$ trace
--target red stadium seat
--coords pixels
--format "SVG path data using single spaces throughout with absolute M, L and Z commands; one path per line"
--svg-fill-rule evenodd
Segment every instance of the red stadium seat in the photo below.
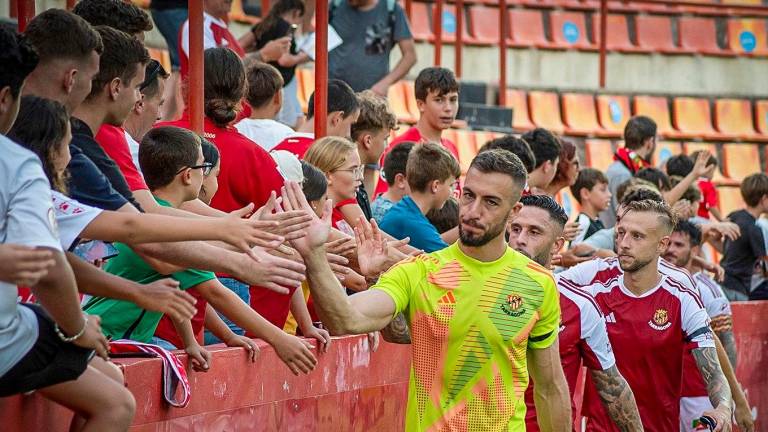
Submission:
M 638 15 L 635 20 L 636 24 L 636 31 L 638 46 L 642 49 L 655 52 L 664 53 L 677 53 L 681 51 L 676 45 L 673 35 L 671 18 L 667 16 Z
M 740 143 L 738 144 L 724 144 L 722 148 L 723 158 L 722 164 L 723 170 L 728 177 L 736 182 L 740 182 L 746 177 L 752 174 L 762 172 L 760 161 L 759 148 L 757 144 Z
M 450 4 L 443 4 L 442 31 L 442 42 L 455 43 L 456 39 L 456 27 L 457 14 L 456 5 Z M 463 25 L 462 30 L 463 41 L 467 43 L 475 43 L 475 39 L 469 34 L 468 27 L 468 22 L 465 15 L 462 10 Z M 436 35 L 435 28 L 436 6 L 433 5 L 431 9 L 432 15 L 431 13 L 432 19 L 430 28 L 432 29 L 432 41 L 436 40 Z
M 602 95 L 597 95 L 597 111 L 600 124 L 607 135 L 618 137 L 622 136 L 624 128 L 631 114 L 630 111 L 629 96 Z
M 688 52 L 699 54 L 714 55 L 732 55 L 731 52 L 721 49 L 717 43 L 715 20 L 711 18 L 689 17 L 679 17 L 680 45 L 682 49 Z
M 652 161 L 655 166 L 659 167 L 663 166 L 667 159 L 673 156 L 675 156 L 683 153 L 682 145 L 678 142 L 666 141 L 657 141 Z
M 547 40 L 544 25 L 543 17 L 541 11 L 529 9 L 509 9 L 509 24 L 510 32 L 508 41 L 508 45 L 514 47 L 554 48 L 554 44 Z
M 469 19 L 472 36 L 475 42 L 481 44 L 499 44 L 499 8 L 479 6 L 469 7 Z
M 715 126 L 720 133 L 740 139 L 749 140 L 768 140 L 768 137 L 763 137 L 758 134 L 753 125 L 752 118 L 752 110 L 750 101 L 745 99 L 717 99 L 715 102 Z
M 515 130 L 524 131 L 533 130 L 536 126 L 531 121 L 530 112 L 528 106 L 528 99 L 525 91 L 520 90 L 506 89 L 506 100 L 505 107 L 513 109 L 512 128 Z
M 744 55 L 763 56 L 768 56 L 768 32 L 766 29 L 766 23 L 764 19 L 744 19 L 732 18 L 728 20 L 728 44 L 731 51 Z
M 389 87 L 387 97 L 389 105 L 399 122 L 402 122 L 412 124 L 416 122 L 419 118 L 414 117 L 410 111 L 408 105 L 408 99 L 406 95 L 406 87 L 404 81 L 399 81 Z
M 675 138 L 681 135 L 671 124 L 670 119 L 670 114 L 668 102 L 666 97 L 648 96 L 635 96 L 633 101 L 634 115 L 643 115 L 649 117 L 657 124 L 658 132 L 661 135 L 668 138 Z
M 429 16 L 427 3 L 419 2 L 412 2 L 411 6 L 410 27 L 414 39 L 420 41 L 428 41 L 433 39 L 432 26 Z
M 585 13 L 577 12 L 554 11 L 550 13 L 551 33 L 553 42 L 557 47 L 567 49 L 593 50 L 598 47 L 590 41 L 587 31 Z
M 561 119 L 560 112 L 560 106 L 557 93 L 552 92 L 532 91 L 528 93 L 528 97 L 531 119 L 536 126 L 547 129 L 558 134 L 562 134 L 566 128 Z
M 562 96 L 562 103 L 563 119 L 566 126 L 566 133 L 570 135 L 589 136 L 604 136 L 605 132 L 598 122 L 594 96 L 592 94 L 576 93 L 564 93 Z
M 628 23 L 628 16 L 621 14 L 609 14 L 607 17 L 607 39 L 606 46 L 609 51 L 626 52 L 632 52 L 649 51 L 641 48 L 632 43 L 629 32 Z M 594 37 L 595 43 L 599 48 L 600 42 L 600 18 L 599 14 L 594 14 L 593 19 Z
M 587 139 L 584 144 L 585 156 L 585 166 L 605 171 L 609 165 L 613 162 L 614 149 L 610 140 L 600 139 Z
M 709 100 L 702 98 L 679 97 L 673 99 L 673 122 L 677 130 L 687 137 L 693 138 L 716 139 L 723 138 L 720 134 L 716 132 L 712 125 L 712 118 Z

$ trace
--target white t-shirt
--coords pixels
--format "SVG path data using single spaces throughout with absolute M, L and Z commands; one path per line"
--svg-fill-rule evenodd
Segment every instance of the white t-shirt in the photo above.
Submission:
M 103 210 L 85 205 L 56 191 L 52 191 L 52 196 L 56 220 L 58 226 L 61 245 L 64 250 L 70 250 L 83 231 Z
M 140 144 L 126 131 L 124 132 L 126 141 L 128 145 L 132 160 L 136 168 L 139 172 L 143 176 L 139 162 L 138 153 L 139 155 L 139 148 Z
M 235 125 L 236 129 L 242 134 L 251 140 L 255 142 L 265 150 L 270 151 L 287 137 L 294 134 L 294 130 L 287 126 L 281 123 L 271 119 L 255 119 L 245 118 Z
M 212 25 L 217 25 L 220 27 L 227 28 L 227 23 L 204 12 L 203 17 L 204 22 L 203 27 L 203 49 L 214 48 L 218 46 L 213 32 Z M 188 58 L 189 48 L 189 20 L 186 20 L 182 26 L 181 33 L 181 45 L 182 53 L 179 53 L 187 58 Z M 222 41 L 223 46 L 227 46 L 227 40 Z
M 0 196 L 0 243 L 49 248 L 58 251 L 62 250 L 57 232 L 55 214 L 52 203 L 50 184 L 44 173 L 41 163 L 37 156 L 0 134 Z M 37 319 L 33 311 L 17 305 L 18 291 L 17 286 L 4 282 L 0 282 L 0 377 L 20 361 L 33 346 L 38 336 L 38 328 Z

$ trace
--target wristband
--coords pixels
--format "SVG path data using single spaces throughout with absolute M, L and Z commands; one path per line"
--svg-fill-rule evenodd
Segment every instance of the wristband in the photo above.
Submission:
M 70 343 L 76 340 L 82 336 L 85 332 L 87 328 L 88 322 L 88 316 L 84 314 L 83 316 L 84 320 L 84 324 L 81 330 L 76 334 L 68 338 L 61 330 L 58 324 L 55 324 L 54 329 L 57 335 L 62 341 L 66 343 Z
M 381 170 L 381 166 L 378 164 L 366 164 L 364 165 L 365 169 L 376 171 L 380 171 Z

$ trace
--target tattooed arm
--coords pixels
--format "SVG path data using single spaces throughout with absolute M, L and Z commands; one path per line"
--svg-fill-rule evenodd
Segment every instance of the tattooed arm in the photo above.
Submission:
M 721 342 L 729 360 L 731 364 L 731 366 L 735 369 L 737 365 L 737 353 L 733 331 L 729 329 L 730 330 L 716 331 L 717 336 Z
M 385 341 L 398 344 L 411 344 L 411 339 L 408 324 L 403 314 L 399 313 L 381 332 L 382 336 Z
M 615 365 L 606 370 L 590 370 L 594 383 L 599 395 L 611 418 L 621 431 L 634 431 L 641 432 L 643 429 L 639 413 L 633 393 L 627 382 Z
M 713 418 L 717 421 L 717 427 L 715 431 L 729 432 L 731 429 L 732 408 L 731 403 L 731 392 L 718 360 L 716 348 L 711 347 L 693 348 L 692 353 L 699 369 L 706 384 L 711 404 L 716 408 L 713 410 L 702 413 Z

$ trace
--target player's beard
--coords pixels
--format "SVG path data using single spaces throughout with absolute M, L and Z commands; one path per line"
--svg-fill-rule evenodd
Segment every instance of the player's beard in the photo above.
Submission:
M 462 223 L 459 224 L 459 233 L 461 242 L 466 246 L 473 247 L 480 247 L 485 245 L 498 236 L 506 229 L 506 220 L 502 220 L 501 222 L 488 228 L 484 234 L 476 236 L 464 231 L 462 228 Z M 468 222 L 463 222 L 475 228 L 481 229 L 484 227 L 473 221 Z
M 619 259 L 619 263 L 621 268 L 625 273 L 633 273 L 638 271 L 642 269 L 651 263 L 658 258 L 653 258 L 645 260 L 640 260 L 636 258 L 632 264 L 625 267 Z
M 677 256 L 669 255 L 663 257 L 665 260 L 673 264 L 678 267 L 685 268 L 691 258 L 691 254 L 690 251 L 687 255 L 678 258 Z
M 549 266 L 549 262 L 551 254 L 550 250 L 540 252 L 535 256 L 532 257 L 529 253 L 522 249 L 518 248 L 515 250 L 530 259 L 542 266 L 547 267 Z

